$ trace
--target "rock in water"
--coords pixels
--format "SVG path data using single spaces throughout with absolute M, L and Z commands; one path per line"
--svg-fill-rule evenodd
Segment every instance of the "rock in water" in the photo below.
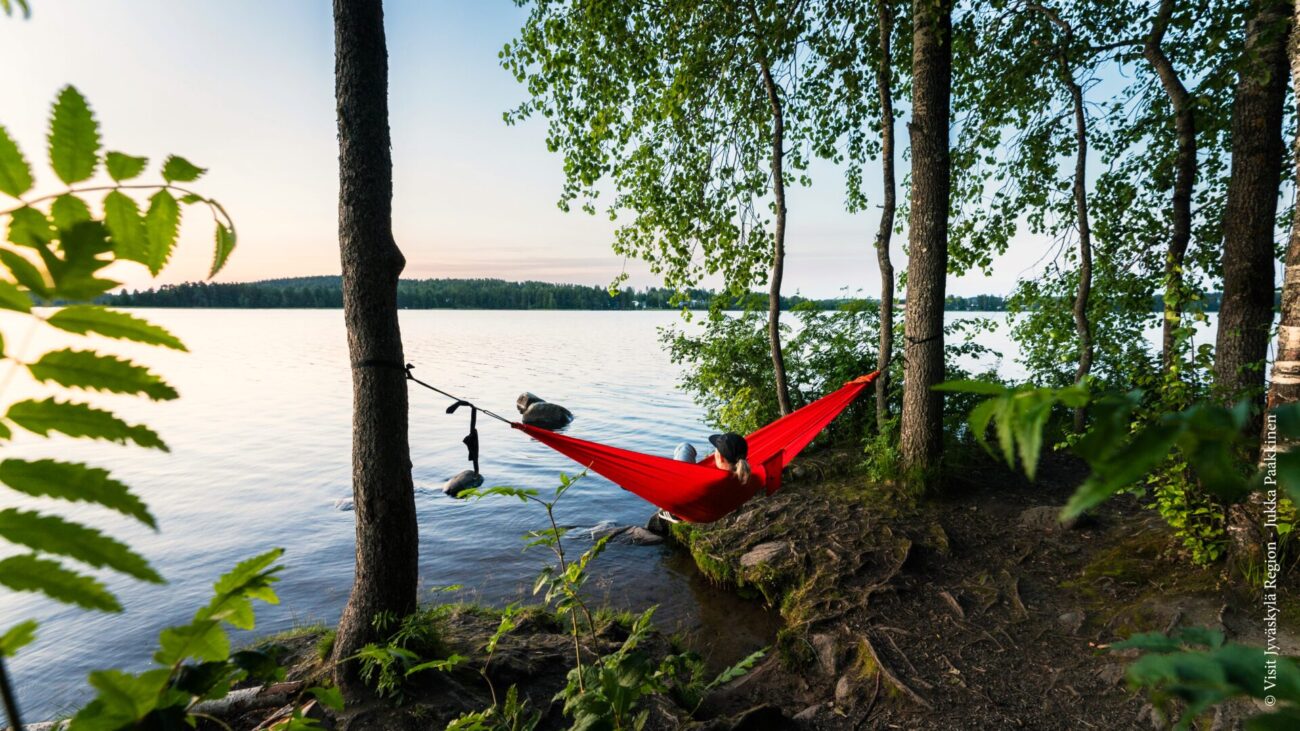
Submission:
M 556 404 L 538 401 L 528 406 L 521 416 L 524 424 L 550 430 L 556 430 L 567 426 L 574 418 L 572 413 L 565 408 Z
M 334 506 L 336 510 L 343 511 L 352 511 L 354 508 L 353 498 L 339 498 L 334 501 Z
M 523 414 L 533 403 L 545 403 L 545 401 L 531 392 L 524 392 L 517 398 L 516 405 L 519 413 Z
M 683 442 L 676 447 L 673 457 L 676 461 L 695 463 L 698 462 L 698 454 L 694 446 L 688 442 Z
M 451 497 L 457 497 L 463 492 L 470 489 L 480 487 L 483 483 L 483 479 L 482 475 L 472 470 L 464 470 L 451 478 L 444 484 L 443 491 Z

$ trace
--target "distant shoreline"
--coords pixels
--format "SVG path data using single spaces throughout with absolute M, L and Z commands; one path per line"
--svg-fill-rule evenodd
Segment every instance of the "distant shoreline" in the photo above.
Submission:
M 767 309 L 768 295 L 756 292 L 737 297 L 702 289 L 692 289 L 678 295 L 672 290 L 660 287 L 624 288 L 612 295 L 607 288 L 588 285 L 560 284 L 534 281 L 516 282 L 497 279 L 428 279 L 399 281 L 397 306 L 402 309 L 637 311 L 658 310 L 705 310 L 720 297 L 726 298 L 725 310 L 744 310 L 747 306 Z M 122 307 L 254 309 L 341 309 L 342 289 L 340 276 L 319 276 L 240 283 L 190 282 L 145 290 L 126 290 L 99 298 L 98 303 Z M 1007 299 L 996 295 L 978 295 L 969 297 L 949 297 L 945 311 L 1005 311 Z M 864 297 L 810 298 L 796 295 L 781 298 L 782 311 L 808 302 L 823 309 L 833 309 L 847 302 L 877 301 Z

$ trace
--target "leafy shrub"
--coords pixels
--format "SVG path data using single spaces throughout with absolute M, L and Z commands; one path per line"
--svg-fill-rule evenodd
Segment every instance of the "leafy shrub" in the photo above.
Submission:
M 1146 653 L 1128 667 L 1127 678 L 1130 686 L 1150 691 L 1157 710 L 1168 720 L 1176 714 L 1172 701 L 1180 701 L 1184 706 L 1175 728 L 1187 729 L 1211 707 L 1235 698 L 1257 698 L 1272 710 L 1246 720 L 1247 731 L 1266 731 L 1300 728 L 1300 666 L 1291 658 L 1269 654 L 1261 648 L 1225 642 L 1222 633 L 1198 628 L 1183 628 L 1168 636 L 1160 633 L 1139 634 L 1110 646 L 1110 650 L 1137 649 Z M 1275 673 L 1271 681 L 1265 676 L 1268 667 Z

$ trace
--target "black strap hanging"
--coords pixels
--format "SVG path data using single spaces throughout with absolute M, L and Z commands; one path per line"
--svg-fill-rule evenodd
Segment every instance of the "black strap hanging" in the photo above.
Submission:
M 469 434 L 462 440 L 468 450 L 468 459 L 473 462 L 474 472 L 479 474 L 479 440 L 477 428 L 477 418 L 478 408 L 471 403 L 463 400 L 458 400 L 446 409 L 446 413 L 452 414 L 461 406 L 469 406 L 471 410 L 470 429 Z

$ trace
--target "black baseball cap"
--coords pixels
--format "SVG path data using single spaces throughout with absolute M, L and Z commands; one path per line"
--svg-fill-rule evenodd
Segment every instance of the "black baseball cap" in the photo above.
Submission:
M 716 448 L 718 453 L 728 462 L 735 462 L 748 456 L 748 445 L 745 438 L 735 433 L 728 432 L 723 434 L 714 434 L 709 437 L 709 442 Z

